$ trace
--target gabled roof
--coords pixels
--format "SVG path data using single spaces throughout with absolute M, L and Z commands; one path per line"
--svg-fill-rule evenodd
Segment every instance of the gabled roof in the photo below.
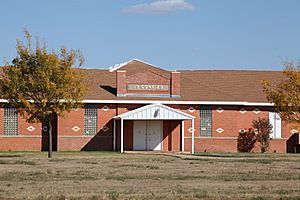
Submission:
M 266 103 L 268 102 L 262 90 L 261 80 L 269 80 L 273 85 L 279 83 L 284 77 L 282 71 L 262 71 L 240 70 L 178 70 L 181 74 L 181 94 L 179 98 L 161 97 L 117 97 L 116 92 L 116 71 L 110 72 L 110 70 L 98 69 L 79 69 L 86 75 L 85 77 L 89 90 L 84 98 L 86 100 L 109 100 L 114 101 L 119 100 L 126 101 L 137 100 L 160 101 L 186 101 L 217 102 L 241 102 L 245 103 L 249 102 L 254 103 Z M 165 77 L 170 77 L 170 72 L 139 60 L 134 59 L 119 68 L 119 69 L 126 70 L 128 76 L 147 71 L 152 71 Z M 0 67 L 0 77 L 2 70 Z
M 130 60 L 122 63 L 117 64 L 113 66 L 109 67 L 109 71 L 111 72 L 121 69 L 122 67 L 134 62 L 139 62 L 141 64 L 145 64 L 149 66 L 155 67 L 156 68 L 160 68 L 156 66 L 147 62 L 141 60 L 136 58 L 134 58 Z
M 170 98 L 140 97 L 116 97 L 116 72 L 109 72 L 109 70 L 89 69 L 81 69 L 86 75 L 86 81 L 90 88 L 85 97 L 86 100 L 148 100 L 171 101 L 209 101 L 224 102 L 222 101 L 231 102 L 259 102 L 266 103 L 268 102 L 262 89 L 261 80 L 269 80 L 273 84 L 279 83 L 284 77 L 281 71 L 254 71 L 232 70 L 179 70 L 181 73 L 181 94 L 180 98 Z M 130 73 L 138 73 L 139 70 L 132 71 Z M 168 71 L 166 71 L 169 76 Z
M 128 76 L 133 75 L 137 73 L 140 73 L 151 70 L 151 71 L 162 75 L 166 77 L 166 78 L 170 78 L 170 72 L 166 70 L 160 68 L 154 65 L 143 61 L 138 59 L 132 59 L 132 60 L 119 64 L 109 68 L 110 73 L 111 72 L 115 72 L 117 70 L 126 70 L 127 77 Z
M 193 116 L 183 112 L 161 104 L 151 104 L 136 109 L 122 114 L 115 117 L 114 116 L 115 119 L 134 120 L 183 120 L 196 118 Z

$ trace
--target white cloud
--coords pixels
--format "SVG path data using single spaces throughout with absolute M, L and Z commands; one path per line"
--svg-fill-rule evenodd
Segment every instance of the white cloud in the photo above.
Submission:
M 148 3 L 134 5 L 127 8 L 124 11 L 128 13 L 138 13 L 157 14 L 162 14 L 173 11 L 182 10 L 186 10 L 191 11 L 195 9 L 195 7 L 191 4 L 187 2 L 184 0 L 156 0 L 156 1 L 146 4 Z

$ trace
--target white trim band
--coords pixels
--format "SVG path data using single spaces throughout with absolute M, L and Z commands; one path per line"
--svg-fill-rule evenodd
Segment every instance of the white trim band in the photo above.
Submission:
M 185 104 L 190 105 L 188 104 L 207 105 L 233 105 L 252 106 L 274 106 L 274 104 L 272 103 L 258 102 L 237 101 L 175 101 L 151 100 L 83 100 L 82 103 L 109 103 L 136 104 L 181 104 Z M 1 99 L 0 98 L 0 103 L 7 103 L 8 101 L 9 100 Z
M 274 104 L 272 103 L 256 102 L 236 101 L 172 101 L 154 100 L 83 100 L 82 103 L 117 103 L 136 104 L 185 104 L 208 105 L 234 105 L 253 106 L 274 106 Z

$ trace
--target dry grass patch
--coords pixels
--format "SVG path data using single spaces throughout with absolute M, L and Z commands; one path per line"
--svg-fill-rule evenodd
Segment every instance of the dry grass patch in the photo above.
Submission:
M 49 160 L 44 152 L 6 152 L 0 154 L 0 199 L 103 199 L 211 199 L 300 199 L 300 155 L 292 155 L 276 154 L 252 155 L 218 154 L 218 156 L 208 155 L 199 155 L 191 157 L 178 157 L 159 155 L 120 154 L 113 152 L 63 152 L 55 153 L 54 158 Z

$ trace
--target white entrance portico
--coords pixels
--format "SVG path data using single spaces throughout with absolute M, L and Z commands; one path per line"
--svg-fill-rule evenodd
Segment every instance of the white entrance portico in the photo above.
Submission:
M 116 120 L 120 120 L 120 141 L 120 149 L 122 154 L 124 151 L 124 120 L 133 120 L 133 150 L 163 150 L 163 120 L 181 120 L 181 150 L 184 151 L 184 120 L 192 120 L 192 137 L 191 152 L 194 153 L 194 116 L 188 114 L 165 105 L 159 104 L 150 104 L 125 113 L 119 115 L 114 117 L 113 147 L 116 151 Z
M 154 150 L 158 151 L 162 150 L 162 138 L 163 132 L 162 121 L 154 120 L 146 120 L 148 121 L 142 120 L 137 120 L 133 122 L 133 150 Z

